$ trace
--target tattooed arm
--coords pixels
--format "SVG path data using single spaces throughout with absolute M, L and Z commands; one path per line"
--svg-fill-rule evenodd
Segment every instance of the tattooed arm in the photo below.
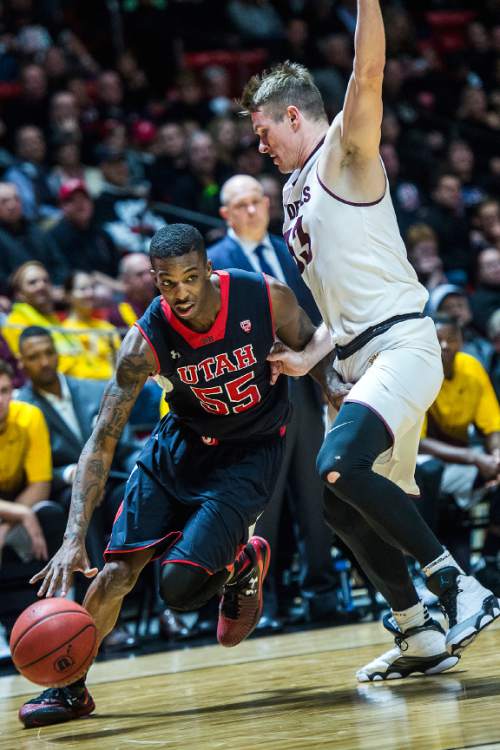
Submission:
M 77 468 L 66 530 L 61 548 L 45 567 L 31 579 L 31 583 L 44 579 L 37 595 L 53 596 L 60 587 L 64 597 L 70 588 L 73 573 L 80 569 L 88 578 L 97 574 L 97 568 L 91 569 L 85 549 L 85 537 L 94 509 L 102 500 L 116 446 L 138 396 L 149 375 L 157 369 L 150 347 L 137 328 L 133 327 L 126 335 L 119 352 L 116 372 L 105 390 L 94 429 L 83 450 Z

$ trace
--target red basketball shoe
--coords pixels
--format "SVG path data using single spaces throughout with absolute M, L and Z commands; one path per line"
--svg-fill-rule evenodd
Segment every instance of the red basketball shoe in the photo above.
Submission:
M 76 690 L 69 687 L 51 688 L 44 691 L 37 697 L 26 702 L 19 710 L 19 718 L 26 728 L 31 728 L 60 723 L 83 717 L 93 712 L 95 708 L 94 702 L 86 687 Z
M 219 608 L 219 615 L 217 631 L 218 642 L 224 647 L 232 647 L 237 645 L 251 634 L 257 625 L 262 614 L 263 602 L 263 583 L 268 571 L 271 553 L 269 544 L 265 539 L 253 535 L 235 561 L 236 575 L 224 588 Z

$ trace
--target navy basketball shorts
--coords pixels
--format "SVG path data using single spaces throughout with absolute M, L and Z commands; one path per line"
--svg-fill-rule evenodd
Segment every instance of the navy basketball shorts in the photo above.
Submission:
M 284 439 L 279 435 L 253 442 L 221 442 L 215 445 L 206 445 L 199 436 L 179 426 L 169 413 L 160 423 L 146 444 L 127 482 L 124 499 L 116 515 L 109 543 L 104 555 L 106 561 L 112 560 L 113 555 L 154 548 L 153 559 L 161 559 L 161 564 L 182 563 L 196 566 L 212 574 L 233 563 L 240 545 L 247 543 L 249 529 L 264 510 L 272 494 L 284 455 Z

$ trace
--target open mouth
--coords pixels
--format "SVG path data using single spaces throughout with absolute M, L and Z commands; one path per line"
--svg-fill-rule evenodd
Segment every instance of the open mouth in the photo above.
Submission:
M 175 310 L 176 314 L 180 317 L 186 317 L 190 314 L 194 307 L 194 303 L 185 303 L 181 304 L 175 305 Z

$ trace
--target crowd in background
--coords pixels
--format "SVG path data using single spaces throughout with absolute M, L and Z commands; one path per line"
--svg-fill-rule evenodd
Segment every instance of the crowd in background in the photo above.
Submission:
M 236 99 L 249 75 L 286 58 L 310 67 L 331 118 L 340 110 L 352 66 L 356 0 L 228 0 L 216 12 L 210 0 L 124 0 L 120 3 L 52 0 L 11 0 L 0 3 L 0 311 L 3 319 L 0 356 L 12 366 L 13 386 L 23 386 L 28 368 L 19 368 L 19 340 L 25 327 L 51 329 L 60 374 L 103 382 L 110 378 L 122 334 L 142 313 L 155 293 L 146 254 L 151 236 L 166 221 L 189 221 L 201 229 L 209 245 L 223 238 L 226 228 L 219 215 L 221 186 L 235 173 L 256 177 L 269 201 L 269 232 L 281 235 L 281 178 L 259 150 L 248 118 L 240 118 Z M 383 2 L 387 43 L 381 153 L 409 259 L 430 294 L 429 313 L 446 313 L 460 320 L 465 350 L 480 362 L 500 397 L 500 4 L 498 0 L 405 2 Z M 135 425 L 145 429 L 158 413 L 159 397 L 152 385 L 145 395 Z

